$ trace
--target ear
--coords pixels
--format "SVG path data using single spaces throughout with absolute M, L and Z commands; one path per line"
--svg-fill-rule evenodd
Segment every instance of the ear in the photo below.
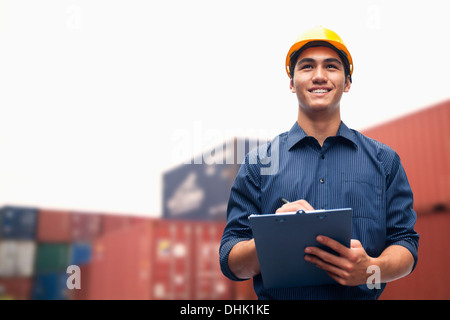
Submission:
M 293 93 L 296 93 L 296 90 L 293 82 L 293 78 L 291 76 L 289 84 L 290 91 Z
M 350 76 L 347 76 L 346 82 L 344 88 L 344 92 L 349 92 L 349 91 L 351 87 L 351 85 Z

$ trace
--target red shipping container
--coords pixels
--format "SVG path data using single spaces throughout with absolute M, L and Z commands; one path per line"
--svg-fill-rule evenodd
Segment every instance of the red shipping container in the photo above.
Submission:
M 233 300 L 256 300 L 258 299 L 253 287 L 253 281 L 254 280 L 250 279 L 249 280 L 241 281 L 234 281 L 233 286 Z
M 71 215 L 69 211 L 58 210 L 48 209 L 38 209 L 38 216 L 37 231 L 36 240 L 42 242 L 70 242 L 72 239 L 72 219 Z
M 21 300 L 29 300 L 31 297 L 31 291 L 33 283 L 33 277 L 20 277 L 4 278 L 0 277 L 0 301 L 2 299 Z
M 193 223 L 194 227 L 194 265 L 193 269 L 194 275 L 194 287 L 192 299 L 201 300 L 228 300 L 232 299 L 232 283 L 229 279 L 225 277 L 221 271 L 219 259 L 219 250 L 222 234 L 225 227 L 225 223 L 215 222 L 199 222 Z
M 154 245 L 152 255 L 153 272 L 152 276 L 153 298 L 160 300 L 181 300 L 192 299 L 194 275 L 193 268 L 193 261 L 195 254 L 192 241 L 193 223 L 181 221 L 159 220 L 155 220 L 154 225 Z
M 112 214 L 103 214 L 103 226 L 102 235 L 106 235 L 112 232 L 119 231 L 130 226 L 131 222 L 130 223 L 130 219 L 128 216 Z
M 92 291 L 91 278 L 91 264 L 85 264 L 79 266 L 80 270 L 79 269 L 80 275 L 80 289 L 76 288 L 69 290 L 71 291 L 69 297 L 70 300 L 87 300 L 92 296 L 91 291 Z
M 151 274 L 152 270 L 151 259 L 151 252 L 153 237 L 153 225 L 149 219 L 148 223 L 142 223 L 136 224 L 131 227 L 107 234 L 95 240 L 93 244 L 93 255 L 88 275 L 89 279 L 85 293 L 79 295 L 86 297 L 90 300 L 147 300 L 151 298 Z
M 81 279 L 82 289 L 74 292 L 74 299 L 104 300 L 127 299 L 186 300 L 229 299 L 234 299 L 234 283 L 221 274 L 219 259 L 219 246 L 225 223 L 221 222 L 203 222 L 151 219 L 138 219 L 136 223 L 97 238 L 93 243 L 91 264 L 81 267 Z M 242 299 L 249 299 L 255 297 L 253 290 L 240 290 Z
M 415 270 L 408 276 L 387 284 L 387 286 L 380 298 L 382 300 L 450 300 L 450 274 L 449 270 L 450 262 L 450 255 L 448 252 L 448 245 L 450 242 L 450 234 L 448 230 L 450 223 L 450 210 L 445 212 L 423 214 L 419 216 L 415 228 L 420 235 L 418 255 L 418 262 Z
M 131 225 L 135 225 L 141 223 L 147 223 L 151 220 L 154 218 L 152 218 L 141 216 L 132 216 L 130 219 L 130 223 Z
M 407 174 L 414 196 L 414 208 L 418 213 L 441 209 L 450 209 L 450 100 L 441 103 L 374 127 L 360 131 L 365 135 L 388 145 L 397 151 Z
M 100 214 L 85 212 L 71 212 L 72 222 L 72 241 L 92 241 L 97 237 L 101 235 L 102 229 L 102 220 L 103 216 Z

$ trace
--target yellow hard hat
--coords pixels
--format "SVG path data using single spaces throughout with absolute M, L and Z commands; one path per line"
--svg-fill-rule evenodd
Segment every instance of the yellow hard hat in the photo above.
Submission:
M 353 61 L 350 53 L 344 43 L 342 39 L 333 31 L 329 29 L 320 26 L 309 30 L 304 33 L 298 37 L 296 41 L 291 47 L 287 55 L 286 60 L 286 70 L 289 77 L 290 77 L 290 60 L 292 53 L 298 50 L 302 47 L 308 43 L 315 41 L 323 41 L 327 42 L 333 46 L 337 49 L 343 51 L 348 59 L 350 72 L 350 77 L 353 72 Z

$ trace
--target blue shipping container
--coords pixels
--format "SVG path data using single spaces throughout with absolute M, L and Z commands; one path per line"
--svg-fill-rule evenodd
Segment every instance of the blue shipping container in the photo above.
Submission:
M 37 226 L 38 213 L 38 209 L 31 207 L 10 206 L 6 206 L 0 209 L 0 238 L 9 239 L 22 239 L 31 240 L 35 239 Z
M 34 277 L 32 290 L 31 297 L 32 300 L 68 300 L 69 298 L 70 291 L 67 287 L 67 280 L 69 276 L 68 274 L 60 272 L 61 273 L 50 273 L 46 274 L 38 275 Z
M 91 261 L 92 253 L 92 247 L 91 243 L 87 242 L 76 242 L 71 244 L 71 249 L 70 264 L 80 266 L 88 263 Z
M 163 218 L 168 219 L 191 220 L 222 221 L 226 221 L 226 210 L 231 188 L 237 173 L 247 153 L 253 149 L 267 142 L 266 140 L 262 141 L 255 140 L 235 138 L 220 145 L 193 158 L 188 162 L 168 171 L 163 174 Z

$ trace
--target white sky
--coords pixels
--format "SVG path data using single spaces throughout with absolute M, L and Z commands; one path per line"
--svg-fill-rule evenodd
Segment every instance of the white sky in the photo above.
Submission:
M 431 105 L 449 98 L 450 50 L 448 35 L 450 28 L 446 1 L 440 0 L 418 1 L 350 1 L 176 0 L 168 1 L 108 0 L 0 0 L 0 203 L 160 216 L 162 196 L 161 189 L 162 174 L 189 158 L 234 136 L 268 138 L 290 129 L 297 117 L 297 99 L 288 89 L 289 82 L 284 70 L 286 53 L 299 34 L 312 27 L 322 25 L 336 31 L 347 45 L 354 59 L 353 86 L 341 102 L 342 118 L 349 127 L 360 130 Z

